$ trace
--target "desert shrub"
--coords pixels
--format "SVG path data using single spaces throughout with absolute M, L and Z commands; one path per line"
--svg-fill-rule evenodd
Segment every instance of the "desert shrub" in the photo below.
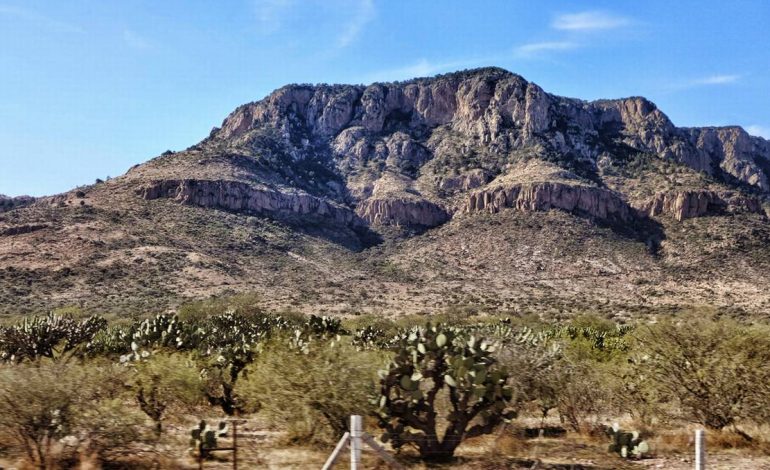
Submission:
M 770 398 L 767 385 L 770 381 L 770 336 L 765 328 L 742 325 L 729 319 L 711 319 L 693 316 L 674 320 L 664 320 L 658 323 L 641 327 L 636 334 L 639 352 L 643 354 L 634 365 L 640 373 L 646 375 L 651 385 L 656 387 L 660 396 L 668 396 L 675 400 L 677 406 L 670 408 L 678 410 L 684 418 L 712 429 L 722 429 L 743 419 L 763 422 L 768 420 L 767 403 Z
M 429 325 L 425 328 L 412 332 L 400 341 L 393 359 L 381 378 L 378 414 L 380 428 L 384 429 L 383 440 L 391 442 L 397 450 L 405 445 L 416 446 L 423 460 L 436 461 L 452 460 L 455 450 L 464 439 L 489 433 L 499 424 L 515 415 L 515 411 L 506 407 L 513 396 L 513 390 L 507 385 L 508 373 L 496 360 L 494 346 L 485 340 L 452 328 Z
M 155 424 L 155 432 L 158 437 L 162 432 L 162 423 L 166 414 L 170 412 L 179 412 L 190 411 L 203 402 L 202 383 L 198 366 L 189 355 L 181 354 L 157 354 L 136 363 L 132 383 L 135 398 L 140 408 Z
M 582 432 L 589 431 L 597 426 L 603 416 L 611 412 L 607 385 L 604 379 L 606 375 L 599 371 L 593 363 L 581 362 L 565 357 L 557 363 L 552 378 L 552 385 L 555 391 L 556 404 L 560 417 L 564 421 L 576 432 Z
M 595 426 L 602 415 L 613 411 L 609 388 L 614 381 L 611 371 L 627 357 L 625 340 L 619 340 L 619 333 L 615 325 L 593 317 L 580 317 L 568 325 L 543 327 L 538 332 L 528 327 L 512 328 L 497 327 L 493 330 L 502 343 L 498 358 L 512 373 L 510 384 L 514 392 L 513 397 L 517 407 L 528 405 L 537 407 L 544 422 L 550 410 L 557 409 L 562 421 L 575 431 L 586 431 Z
M 348 428 L 349 416 L 353 414 L 366 415 L 373 412 L 371 401 L 375 388 L 378 370 L 387 362 L 385 353 L 373 351 L 358 351 L 344 339 L 340 341 L 317 340 L 306 343 L 301 348 L 289 347 L 286 339 L 276 338 L 264 349 L 250 369 L 249 375 L 242 386 L 242 393 L 256 407 L 273 422 L 285 425 L 291 441 L 324 444 L 334 443 Z
M 509 338 L 503 342 L 498 355 L 499 360 L 512 374 L 509 383 L 513 391 L 512 405 L 518 410 L 528 405 L 535 405 L 540 413 L 543 422 L 550 411 L 558 406 L 558 397 L 561 368 L 560 363 L 563 359 L 563 352 L 559 344 L 540 335 L 532 335 L 527 333 L 533 330 L 525 329 L 522 334 L 514 338 Z
M 235 296 L 216 298 L 193 302 L 182 305 L 178 310 L 180 320 L 188 322 L 202 322 L 214 316 L 223 314 L 230 311 L 246 318 L 260 317 L 266 315 L 264 311 L 260 306 L 260 297 L 255 294 L 243 294 Z
M 119 367 L 95 363 L 87 365 L 44 362 L 33 365 L 6 366 L 0 369 L 0 430 L 12 440 L 13 448 L 24 456 L 32 465 L 42 469 L 55 468 L 58 460 L 65 457 L 60 441 L 67 436 L 73 451 L 86 451 L 90 453 L 100 455 L 118 445 L 128 445 L 132 441 L 124 441 L 121 436 L 140 431 L 135 428 L 127 431 L 124 410 L 117 412 L 115 407 L 122 403 L 125 396 L 124 371 Z M 105 412 L 105 407 L 109 407 L 110 411 Z
M 100 463 L 113 462 L 120 460 L 135 453 L 135 449 L 130 448 L 133 444 L 150 443 L 152 436 L 147 430 L 144 417 L 122 397 L 116 397 L 99 400 L 78 409 L 77 424 L 76 422 L 78 454 Z

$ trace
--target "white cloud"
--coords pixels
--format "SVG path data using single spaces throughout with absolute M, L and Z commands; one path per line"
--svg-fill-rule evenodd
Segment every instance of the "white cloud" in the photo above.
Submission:
M 766 139 L 770 140 L 770 127 L 766 126 L 756 125 L 751 125 L 746 127 L 746 131 L 750 134 L 756 136 L 762 137 Z
M 515 48 L 515 54 L 520 57 L 532 57 L 544 53 L 550 52 L 571 50 L 580 47 L 578 43 L 571 41 L 548 41 L 546 42 L 530 43 L 519 46 Z
M 373 0 L 361 0 L 358 4 L 356 12 L 352 19 L 343 27 L 342 31 L 337 38 L 337 47 L 342 48 L 346 47 L 352 43 L 359 35 L 365 26 L 374 19 L 376 12 Z
M 57 20 L 28 9 L 4 5 L 0 5 L 0 15 L 11 17 L 32 23 L 50 31 L 64 33 L 82 33 L 85 31 L 80 26 L 73 24 Z
M 630 25 L 630 20 L 624 17 L 601 11 L 587 11 L 578 13 L 558 15 L 551 24 L 553 28 L 559 30 L 588 32 L 590 31 L 614 29 L 625 26 Z
M 742 75 L 734 74 L 724 74 L 720 75 L 714 75 L 693 80 L 691 83 L 694 85 L 718 85 L 734 83 L 740 79 Z
M 123 31 L 123 40 L 129 47 L 133 49 L 140 50 L 148 49 L 152 46 L 146 39 L 134 31 L 127 29 Z

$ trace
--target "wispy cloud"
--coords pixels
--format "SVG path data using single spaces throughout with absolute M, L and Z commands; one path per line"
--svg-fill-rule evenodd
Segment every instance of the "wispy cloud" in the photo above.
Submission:
M 718 85 L 729 84 L 733 83 L 737 81 L 741 78 L 741 75 L 735 74 L 720 74 L 718 75 L 713 75 L 706 77 L 695 79 L 691 81 L 691 85 L 695 86 L 700 85 Z
M 294 0 L 253 0 L 253 10 L 260 32 L 264 34 L 270 34 L 280 29 L 282 25 L 283 17 L 286 11 L 294 4 Z
M 342 48 L 346 47 L 352 43 L 360 34 L 364 27 L 375 18 L 376 12 L 373 0 L 360 0 L 356 12 L 352 19 L 343 27 L 342 31 L 337 38 L 337 47 Z
M 631 22 L 629 18 L 602 11 L 585 11 L 577 13 L 559 15 L 553 21 L 551 25 L 553 28 L 558 30 L 588 32 L 593 31 L 614 29 L 629 25 Z
M 744 75 L 736 74 L 715 74 L 706 76 L 687 79 L 687 78 L 674 79 L 662 85 L 662 92 L 676 92 L 698 88 L 728 86 L 733 84 L 741 80 Z
M 55 32 L 64 33 L 83 33 L 84 29 L 77 25 L 62 21 L 40 14 L 35 11 L 29 9 L 5 5 L 0 5 L 0 16 L 10 17 L 30 23 L 34 24 L 44 29 Z
M 547 41 L 543 42 L 530 43 L 518 46 L 514 50 L 515 55 L 518 57 L 533 57 L 538 56 L 544 53 L 563 51 L 571 50 L 580 47 L 579 43 L 572 41 Z
M 129 29 L 123 30 L 123 39 L 127 46 L 133 49 L 142 50 L 148 49 L 152 46 L 149 41 L 134 31 Z
M 751 125 L 746 127 L 746 131 L 750 134 L 755 136 L 759 136 L 764 138 L 770 140 L 770 127 L 766 126 L 756 125 Z

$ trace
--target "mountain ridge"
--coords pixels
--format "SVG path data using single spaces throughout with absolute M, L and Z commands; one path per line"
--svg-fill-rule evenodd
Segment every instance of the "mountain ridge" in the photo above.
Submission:
M 286 85 L 259 100 L 237 107 L 202 141 L 181 152 L 166 152 L 108 181 L 39 199 L 28 207 L 0 214 L 0 296 L 9 303 L 5 311 L 74 304 L 89 308 L 151 308 L 235 290 L 257 290 L 274 308 L 312 308 L 310 302 L 331 312 L 424 310 L 431 312 L 470 302 L 446 295 L 450 285 L 478 298 L 480 303 L 512 310 L 553 295 L 551 283 L 575 280 L 575 286 L 558 295 L 558 305 L 592 305 L 597 298 L 630 312 L 656 305 L 689 305 L 704 298 L 716 305 L 751 311 L 769 304 L 764 277 L 770 270 L 766 253 L 770 238 L 767 220 L 770 143 L 737 127 L 677 128 L 655 104 L 643 97 L 586 101 L 552 95 L 522 77 L 499 68 L 484 68 L 398 82 L 363 85 Z M 468 262 L 446 256 L 448 252 L 464 252 L 470 244 L 463 237 L 496 243 L 467 253 Z M 614 272 L 605 286 L 579 282 L 581 269 L 595 277 Z M 504 279 L 539 279 L 530 287 L 499 284 Z M 369 298 L 367 283 L 380 286 L 383 293 L 369 304 L 359 297 Z M 542 231 L 571 232 L 576 239 L 559 241 Z M 670 292 L 651 296 L 634 293 L 641 284 L 652 290 Z M 405 305 L 404 292 L 411 292 L 423 307 Z M 500 251 L 517 264 L 504 266 L 494 256 Z M 476 286 L 469 275 L 488 279 L 487 286 Z M 643 273 L 654 273 L 659 279 L 649 287 Z M 730 288 L 713 290 L 707 279 Z

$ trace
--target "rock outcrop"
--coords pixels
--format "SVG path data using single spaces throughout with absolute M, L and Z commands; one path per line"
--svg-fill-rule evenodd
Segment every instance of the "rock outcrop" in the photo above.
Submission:
M 358 216 L 372 225 L 393 225 L 402 227 L 431 228 L 442 224 L 450 219 L 450 214 L 443 208 L 429 201 L 403 198 L 389 198 L 385 199 L 371 198 L 360 202 L 356 209 Z
M 140 187 L 136 192 L 146 200 L 169 198 L 182 204 L 240 212 L 261 214 L 277 218 L 296 218 L 315 219 L 342 225 L 356 226 L 361 223 L 351 209 L 324 199 L 299 191 L 284 191 L 263 187 L 257 187 L 245 183 L 232 181 L 182 180 L 162 180 Z
M 595 187 L 557 183 L 533 183 L 494 187 L 476 192 L 469 196 L 463 211 L 469 213 L 483 211 L 494 213 L 506 208 L 529 212 L 556 209 L 562 210 L 606 221 L 618 221 L 627 222 L 633 219 L 634 213 L 630 206 L 618 195 L 611 191 Z
M 435 156 L 432 152 L 441 147 L 442 139 L 430 139 L 436 129 L 452 132 L 462 148 L 504 153 L 534 147 L 595 166 L 598 157 L 604 152 L 651 153 L 715 176 L 720 173 L 766 191 L 770 190 L 767 172 L 770 167 L 770 142 L 748 134 L 740 128 L 677 128 L 652 102 L 640 97 L 589 102 L 551 95 L 519 76 L 501 69 L 486 68 L 403 82 L 360 86 L 338 85 L 290 85 L 277 90 L 265 99 L 237 108 L 210 137 L 211 142 L 249 142 L 254 131 L 267 127 L 277 129 L 294 149 L 291 154 L 302 160 L 303 151 L 316 156 L 320 145 L 345 164 L 339 169 L 346 174 L 373 161 L 381 161 L 389 168 L 400 168 L 412 175 Z
M 47 228 L 51 225 L 47 224 L 23 224 L 21 225 L 17 225 L 6 227 L 0 227 L 0 236 L 10 236 L 24 234 L 33 232 Z
M 468 191 L 482 186 L 488 183 L 490 176 L 486 171 L 479 169 L 474 169 L 455 176 L 448 176 L 441 178 L 438 184 L 438 188 L 449 193 Z
M 23 196 L 11 197 L 0 194 L 0 213 L 23 207 L 30 205 L 35 202 L 36 198 L 29 196 Z
M 758 199 L 728 192 L 720 192 L 704 190 L 690 190 L 686 191 L 671 191 L 657 194 L 648 201 L 636 208 L 643 215 L 652 217 L 661 215 L 671 217 L 678 221 L 686 219 L 711 215 L 721 215 L 727 213 L 755 213 L 760 214 L 764 212 L 761 203 Z

